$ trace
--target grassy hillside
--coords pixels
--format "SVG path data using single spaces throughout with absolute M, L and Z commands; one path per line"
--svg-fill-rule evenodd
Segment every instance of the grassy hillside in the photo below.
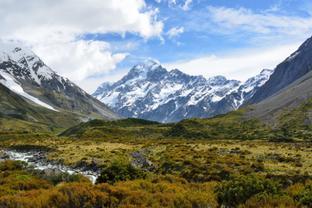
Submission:
M 297 107 L 287 111 L 285 110 L 278 116 L 278 124 L 271 126 L 263 122 L 259 119 L 250 119 L 246 115 L 249 110 L 248 108 L 243 109 L 209 119 L 189 119 L 173 124 L 162 124 L 136 119 L 130 119 L 115 121 L 107 121 L 95 120 L 72 127 L 60 134 L 61 136 L 65 136 L 81 138 L 105 138 L 128 141 L 142 139 L 185 139 L 192 140 L 196 139 L 221 140 L 225 139 L 246 140 L 262 139 L 279 141 L 302 140 L 310 140 L 312 131 L 310 121 L 312 101 L 309 101 Z
M 133 139 L 148 139 L 157 138 L 161 137 L 166 130 L 168 130 L 168 125 L 162 124 L 156 122 L 148 121 L 140 119 L 134 119 L 128 118 L 130 119 L 126 119 L 114 121 L 94 120 L 84 123 L 78 125 L 70 128 L 61 133 L 60 136 L 76 137 L 81 138 L 105 138 L 125 140 L 131 141 L 129 140 Z
M 29 103 L 2 85 L 0 83 L 0 94 L 1 98 L 0 103 L 0 117 L 2 121 L 0 128 L 4 129 L 13 128 L 18 131 L 22 131 L 28 129 L 27 125 L 33 126 L 39 126 L 38 131 L 42 131 L 42 128 L 49 130 L 54 130 L 67 128 L 80 122 L 82 117 L 81 115 L 70 113 L 72 112 L 58 112 L 49 110 L 42 107 L 33 105 Z M 17 125 L 12 127 L 8 126 L 13 122 L 17 122 Z M 28 123 L 25 127 L 25 123 Z M 29 128 L 33 130 L 35 128 Z

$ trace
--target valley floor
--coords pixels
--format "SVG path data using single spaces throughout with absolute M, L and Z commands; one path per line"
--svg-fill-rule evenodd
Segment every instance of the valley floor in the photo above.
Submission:
M 220 140 L 152 139 L 134 139 L 124 140 L 101 138 L 84 139 L 51 136 L 39 138 L 3 139 L 0 143 L 1 150 L 10 150 L 24 152 L 36 150 L 42 152 L 45 160 L 70 167 L 98 170 L 102 172 L 94 186 L 87 178 L 80 175 L 72 175 L 55 171 L 44 171 L 36 170 L 22 163 L 10 161 L 2 151 L 0 166 L 0 207 L 218 207 L 222 205 L 229 207 L 312 207 L 312 143 L 307 141 L 289 142 L 271 142 L 264 140 L 241 141 L 237 140 Z

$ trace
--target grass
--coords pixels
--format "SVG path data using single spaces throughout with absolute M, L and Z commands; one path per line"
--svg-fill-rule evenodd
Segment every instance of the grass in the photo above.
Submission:
M 312 200 L 310 196 L 310 189 L 312 177 L 312 141 L 308 136 L 311 132 L 307 113 L 312 105 L 308 103 L 281 115 L 279 128 L 273 129 L 257 120 L 244 118 L 245 112 L 241 110 L 209 119 L 193 119 L 185 120 L 175 124 L 163 124 L 137 119 L 127 119 L 116 121 L 95 120 L 72 127 L 62 132 L 49 130 L 45 125 L 25 121 L 17 122 L 18 130 L 14 129 L 14 120 L 7 121 L 3 120 L 0 133 L 0 148 L 37 149 L 47 149 L 47 158 L 70 166 L 89 165 L 94 165 L 106 171 L 107 177 L 102 176 L 103 182 L 110 177 L 110 184 L 102 184 L 92 185 L 79 177 L 76 182 L 62 181 L 57 177 L 52 180 L 24 169 L 14 170 L 4 170 L 0 164 L 1 173 L 10 172 L 10 181 L 15 177 L 18 182 L 27 187 L 35 187 L 30 190 L 24 191 L 10 185 L 0 188 L 0 206 L 9 207 L 17 207 L 32 207 L 28 202 L 30 196 L 39 200 L 33 203 L 37 206 L 56 206 L 62 204 L 71 207 L 99 207 L 103 206 L 118 207 L 218 207 L 222 206 L 235 207 L 309 207 Z M 131 166 L 137 166 L 138 162 L 145 161 L 149 166 L 138 166 L 144 173 L 134 174 Z M 40 179 L 42 184 L 46 184 L 45 188 L 36 185 Z M 124 175 L 115 174 L 116 170 L 123 170 Z M 121 162 L 126 165 L 122 167 L 114 165 Z M 236 193 L 243 197 L 237 198 Z

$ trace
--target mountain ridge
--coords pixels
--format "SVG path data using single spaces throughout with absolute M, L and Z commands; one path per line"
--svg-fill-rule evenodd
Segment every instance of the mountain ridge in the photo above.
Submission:
M 175 122 L 183 119 L 196 117 L 203 118 L 210 117 L 237 109 L 245 102 L 245 99 L 249 99 L 254 93 L 268 78 L 272 72 L 271 70 L 264 70 L 259 75 L 252 78 L 243 83 L 236 80 L 229 80 L 223 76 L 219 76 L 211 77 L 207 79 L 202 76 L 192 76 L 184 73 L 177 69 L 169 71 L 162 66 L 158 61 L 148 60 L 147 61 L 136 65 L 122 78 L 118 81 L 114 83 L 103 83 L 92 95 L 109 106 L 124 117 L 131 117 L 157 121 L 160 122 Z
M 309 57 L 312 57 L 312 37 L 304 42 L 300 47 L 287 58 L 277 66 L 273 73 L 271 77 L 255 94 L 249 103 L 252 104 L 258 103 L 263 100 L 277 93 L 281 90 L 294 82 L 312 70 L 312 59 Z

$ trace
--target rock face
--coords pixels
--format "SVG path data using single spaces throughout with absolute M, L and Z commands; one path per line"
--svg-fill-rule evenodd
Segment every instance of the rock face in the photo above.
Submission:
M 265 99 L 258 103 L 252 105 L 251 110 L 247 112 L 247 116 L 249 117 L 261 119 L 263 121 L 270 124 L 271 126 L 279 124 L 279 116 L 284 113 L 303 104 L 308 100 L 312 98 L 312 71 L 302 77 L 298 79 L 278 92 L 273 95 Z M 304 125 L 308 125 L 308 126 L 312 124 L 312 114 L 311 107 L 306 106 L 306 107 L 302 109 L 305 118 Z M 300 120 L 299 116 L 297 120 Z
M 250 101 L 250 103 L 257 103 L 277 93 L 284 88 L 288 86 L 312 70 L 312 37 L 303 43 L 299 48 L 299 49 L 289 56 L 287 59 L 277 66 L 274 72 L 268 81 L 258 90 Z
M 132 117 L 164 122 L 175 122 L 187 118 L 197 117 L 202 118 L 210 117 L 237 109 L 254 95 L 255 91 L 267 81 L 273 71 L 269 70 L 264 70 L 258 75 L 249 79 L 245 83 L 235 80 L 229 80 L 222 76 L 217 76 L 207 79 L 202 76 L 190 76 L 176 69 L 168 71 L 160 65 L 157 61 L 149 60 L 145 62 L 137 65 L 132 68 L 127 75 L 115 83 L 103 83 L 92 95 L 100 100 L 124 117 Z
M 97 100 L 67 79 L 62 77 L 49 68 L 40 58 L 31 51 L 11 43 L 0 42 L 0 84 L 9 89 L 32 105 L 45 108 L 52 111 L 59 112 L 66 111 L 81 116 L 82 119 L 97 118 L 114 119 L 118 118 L 117 114 L 113 113 L 107 106 Z M 2 112 L 0 113 L 4 114 L 7 112 Z
M 308 104 L 312 97 L 312 38 L 310 38 L 301 45 L 297 51 L 290 55 L 287 59 L 277 66 L 275 71 L 270 78 L 255 94 L 249 102 L 253 104 L 250 111 L 247 114 L 248 117 L 252 117 L 259 118 L 271 125 L 277 125 L 280 121 L 280 116 L 290 111 L 295 108 L 302 106 L 302 104 Z M 311 125 L 312 115 L 311 107 L 308 105 L 299 110 L 304 118 L 304 125 Z M 303 118 L 297 117 L 297 121 Z

